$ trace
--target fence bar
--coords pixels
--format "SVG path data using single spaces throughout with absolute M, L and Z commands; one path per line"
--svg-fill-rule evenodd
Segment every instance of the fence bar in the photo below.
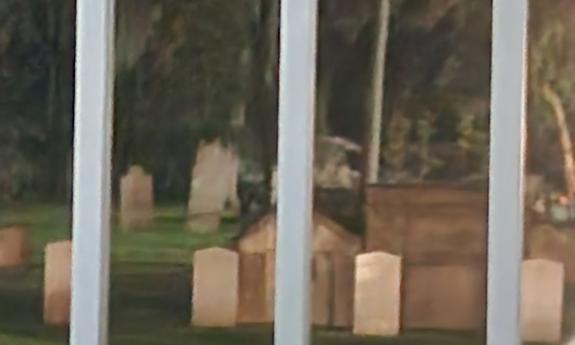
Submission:
M 523 256 L 523 192 L 525 125 L 527 42 L 528 0 L 493 0 L 492 80 L 491 93 L 491 145 L 489 231 L 487 341 L 487 345 L 517 345 L 521 343 L 519 322 L 521 261 Z
M 77 0 L 76 88 L 74 164 L 73 225 L 72 299 L 70 345 L 107 345 L 110 235 L 110 187 L 112 123 L 113 63 L 114 0 Z
M 318 0 L 290 0 L 281 2 L 279 116 L 279 152 L 278 226 L 276 272 L 275 345 L 308 345 L 310 340 L 310 278 L 312 227 L 312 203 L 315 101 L 317 18 Z

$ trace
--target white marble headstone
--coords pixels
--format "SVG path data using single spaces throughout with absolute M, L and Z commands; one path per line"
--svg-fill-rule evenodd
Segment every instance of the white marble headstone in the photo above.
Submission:
M 399 334 L 400 329 L 401 271 L 401 258 L 397 256 L 383 252 L 374 252 L 358 255 L 356 258 L 355 287 L 354 324 L 353 330 L 354 334 L 365 335 L 394 336 Z
M 192 231 L 203 232 L 213 232 L 219 228 L 222 213 L 227 205 L 232 209 L 239 210 L 239 198 L 237 192 L 237 180 L 239 172 L 239 159 L 234 149 L 223 145 L 218 139 L 212 142 L 202 142 L 198 150 L 192 176 L 188 209 L 188 226 Z
M 565 273 L 563 264 L 544 259 L 533 259 L 524 261 L 522 265 L 521 324 L 522 337 L 524 341 L 535 342 L 549 342 L 554 343 L 560 341 L 561 337 L 564 293 L 564 289 Z
M 233 251 L 221 248 L 210 248 L 195 252 L 194 259 L 192 301 L 192 323 L 195 326 L 208 327 L 232 327 L 237 324 L 239 300 L 239 255 Z

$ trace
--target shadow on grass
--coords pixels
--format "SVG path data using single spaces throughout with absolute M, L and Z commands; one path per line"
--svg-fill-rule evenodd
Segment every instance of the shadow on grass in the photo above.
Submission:
M 115 228 L 112 235 L 112 258 L 110 302 L 110 345 L 273 345 L 273 335 L 271 326 L 251 327 L 240 327 L 232 329 L 203 329 L 190 327 L 191 303 L 191 267 L 194 250 L 212 246 L 228 246 L 238 234 L 237 225 L 225 223 L 218 234 L 199 235 L 184 231 L 185 223 L 185 209 L 181 207 L 158 208 L 152 230 L 144 232 L 125 232 Z M 64 328 L 45 327 L 42 322 L 43 248 L 47 242 L 69 238 L 68 213 L 66 207 L 27 207 L 16 210 L 4 210 L 0 212 L 0 217 L 4 223 L 26 224 L 30 229 L 34 253 L 32 265 L 26 272 L 0 272 L 0 345 L 67 345 L 68 331 Z M 361 337 L 352 336 L 349 331 L 318 329 L 313 331 L 313 345 L 476 345 L 485 344 L 481 337 L 465 334 L 426 332 L 409 333 L 397 338 Z
M 190 314 L 190 265 L 151 265 L 116 263 L 112 266 L 111 285 L 110 326 L 110 345 L 233 345 L 272 345 L 273 335 L 271 326 L 241 327 L 230 329 L 213 329 L 193 328 L 189 326 Z M 42 272 L 40 267 L 33 267 L 26 272 L 0 273 L 0 343 L 14 345 L 58 345 L 67 343 L 67 329 L 47 327 L 42 325 Z M 407 334 L 398 338 L 354 337 L 347 331 L 338 331 L 318 328 L 314 332 L 313 345 L 481 345 L 482 341 L 470 335 L 428 332 Z

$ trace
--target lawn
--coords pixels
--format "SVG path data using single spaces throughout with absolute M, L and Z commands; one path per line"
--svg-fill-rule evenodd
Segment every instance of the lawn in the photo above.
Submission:
M 189 328 L 190 304 L 190 277 L 192 254 L 194 250 L 215 245 L 229 245 L 237 233 L 238 227 L 231 224 L 225 224 L 218 235 L 199 235 L 183 231 L 183 209 L 172 207 L 163 207 L 158 212 L 153 229 L 149 232 L 131 233 L 113 229 L 110 320 L 111 328 L 110 333 L 111 345 L 228 345 L 272 345 L 271 327 L 267 326 L 216 330 Z M 47 242 L 69 238 L 68 213 L 64 207 L 22 207 L 9 210 L 0 210 L 0 224 L 24 224 L 30 229 L 33 254 L 31 267 L 24 271 L 0 271 L 0 344 L 19 345 L 46 345 L 67 344 L 67 333 L 65 329 L 42 326 L 42 249 Z M 313 345 L 478 345 L 484 343 L 479 336 L 468 334 L 421 332 L 405 334 L 398 338 L 354 337 L 348 331 L 340 330 L 315 329 Z

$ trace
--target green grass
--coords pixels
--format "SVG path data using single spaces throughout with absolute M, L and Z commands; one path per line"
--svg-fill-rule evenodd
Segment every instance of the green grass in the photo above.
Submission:
M 172 264 L 191 264 L 193 252 L 197 249 L 213 246 L 228 246 L 238 232 L 238 225 L 224 223 L 221 230 L 218 234 L 195 234 L 184 230 L 185 226 L 184 217 L 185 209 L 178 207 L 162 207 L 157 212 L 154 222 L 148 231 L 127 232 L 114 225 L 112 232 L 112 258 L 113 262 Z M 37 264 L 43 263 L 43 249 L 47 243 L 57 241 L 69 239 L 71 235 L 69 220 L 69 212 L 67 208 L 55 206 L 21 206 L 16 208 L 6 209 L 0 209 L 0 225 L 24 225 L 30 232 L 30 241 L 32 252 L 32 263 Z
M 190 294 L 189 281 L 189 266 L 114 263 L 112 271 L 110 318 L 111 329 L 110 334 L 110 345 L 190 345 L 272 345 L 271 326 L 254 327 L 241 327 L 234 329 L 202 329 L 189 327 L 190 308 L 188 303 Z M 67 330 L 60 328 L 42 326 L 41 317 L 42 300 L 41 295 L 42 277 L 40 265 L 26 272 L 12 272 L 0 274 L 0 344 L 33 345 L 54 345 L 67 343 Z M 376 337 L 352 337 L 348 331 L 315 330 L 313 344 L 324 345 L 478 345 L 483 342 L 463 334 L 427 333 L 416 333 L 404 335 L 400 338 L 387 339 Z
M 270 326 L 252 327 L 240 327 L 233 329 L 202 329 L 189 327 L 190 311 L 190 275 L 193 250 L 216 245 L 224 246 L 230 244 L 239 229 L 232 224 L 224 225 L 220 233 L 213 235 L 200 235 L 184 231 L 184 209 L 176 207 L 162 207 L 158 213 L 152 230 L 145 232 L 126 232 L 114 227 L 112 238 L 112 255 L 110 321 L 110 345 L 271 345 L 273 337 Z M 29 228 L 33 248 L 32 265 L 25 271 L 0 272 L 0 344 L 17 345 L 59 345 L 67 343 L 67 329 L 42 326 L 42 263 L 43 249 L 46 243 L 69 238 L 68 213 L 64 207 L 21 207 L 13 209 L 0 211 L 0 224 L 22 224 Z M 479 336 L 471 334 L 424 332 L 409 333 L 397 338 L 356 337 L 344 330 L 316 329 L 313 335 L 313 345 L 479 345 L 484 343 Z

